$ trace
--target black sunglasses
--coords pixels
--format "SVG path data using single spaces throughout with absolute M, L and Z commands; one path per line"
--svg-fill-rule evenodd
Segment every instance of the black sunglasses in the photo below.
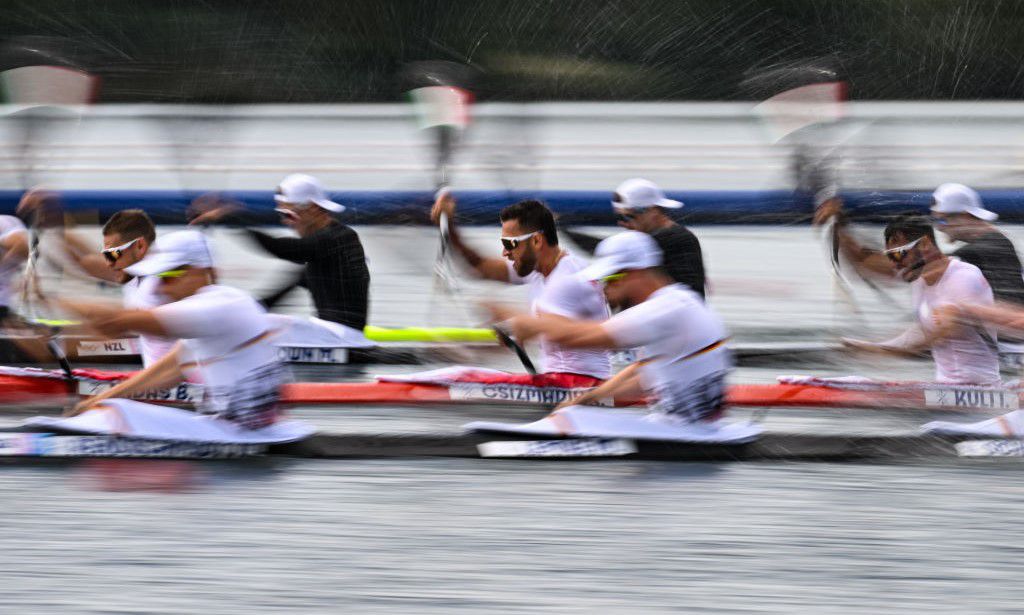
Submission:
M 630 222 L 635 221 L 636 217 L 644 213 L 646 209 L 636 209 L 623 212 L 616 212 L 615 216 L 617 222 Z

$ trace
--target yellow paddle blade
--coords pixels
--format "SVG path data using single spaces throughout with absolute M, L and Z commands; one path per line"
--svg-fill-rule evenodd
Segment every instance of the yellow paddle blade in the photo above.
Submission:
M 36 318 L 29 321 L 35 324 L 52 327 L 63 327 L 83 324 L 80 321 L 52 319 Z
M 481 328 L 439 327 L 414 327 L 392 328 L 373 326 L 366 326 L 363 333 L 369 340 L 380 342 L 497 342 L 493 330 Z

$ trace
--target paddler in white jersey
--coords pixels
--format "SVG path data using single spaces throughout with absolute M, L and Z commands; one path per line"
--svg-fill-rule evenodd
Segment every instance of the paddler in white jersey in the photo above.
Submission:
M 56 425 L 71 428 L 99 424 L 101 432 L 120 428 L 111 421 L 122 420 L 126 435 L 189 440 L 212 440 L 227 427 L 228 441 L 251 439 L 251 432 L 261 431 L 270 442 L 291 437 L 272 428 L 278 423 L 280 391 L 286 372 L 271 341 L 271 321 L 257 301 L 244 291 L 214 283 L 214 270 L 210 267 L 205 243 L 201 238 L 155 253 L 125 270 L 129 274 L 155 280 L 168 303 L 147 309 L 124 309 L 67 301 L 61 303 L 96 329 L 110 335 L 134 332 L 180 340 L 166 356 L 105 392 L 81 402 L 71 414 L 86 413 L 78 419 L 68 419 Z M 206 395 L 197 409 L 211 420 L 197 421 L 195 413 L 116 398 L 178 382 L 187 375 L 204 383 Z M 308 433 L 308 427 L 298 431 Z
M 971 302 L 962 302 L 945 306 L 936 311 L 935 318 L 936 326 L 953 327 L 976 327 L 981 326 L 994 327 L 999 331 L 1018 338 L 1024 331 L 1024 308 L 1019 303 L 1001 302 L 994 304 L 982 304 Z M 942 435 L 959 436 L 977 436 L 1002 439 L 1006 438 L 1024 439 L 1024 410 L 1014 410 L 1009 413 L 979 422 L 967 423 L 959 423 L 940 421 L 930 422 L 922 427 L 922 432 Z M 1008 393 L 1014 398 L 1018 397 L 1020 390 L 1012 390 Z
M 500 211 L 502 254 L 505 258 L 485 258 L 464 243 L 454 222 L 456 200 L 446 191 L 442 191 L 432 210 L 432 218 L 436 223 L 443 212 L 447 216 L 452 244 L 482 278 L 514 284 L 528 285 L 533 313 L 554 315 L 575 320 L 605 320 L 609 315 L 609 309 L 598 287 L 583 281 L 577 274 L 586 266 L 585 262 L 559 247 L 554 217 L 549 209 L 540 201 L 526 200 L 509 206 Z M 557 342 L 546 336 L 541 339 L 541 373 L 522 384 L 570 388 L 595 386 L 610 375 L 610 358 L 604 349 L 574 347 Z
M 9 306 L 16 278 L 28 256 L 29 246 L 27 229 L 18 217 L 7 215 L 0 215 L 0 321 L 4 320 L 11 314 Z
M 949 305 L 993 305 L 993 291 L 979 269 L 954 257 L 944 255 L 937 246 L 932 225 L 927 219 L 916 216 L 902 216 L 889 224 L 885 230 L 886 255 L 900 278 L 911 284 L 916 324 L 896 338 L 881 342 L 844 339 L 844 345 L 855 349 L 894 354 L 914 354 L 930 349 L 936 368 L 935 377 L 938 382 L 990 386 L 1001 384 L 995 328 L 981 323 L 966 324 L 936 319 L 937 310 Z
M 204 247 L 199 253 L 201 267 L 212 269 L 214 265 L 212 255 L 205 238 L 199 231 L 187 230 L 166 234 L 157 239 L 154 224 L 144 211 L 137 209 L 118 211 L 107 221 L 102 230 L 104 248 L 97 254 L 71 235 L 67 237 L 67 249 L 84 271 L 99 279 L 122 285 L 124 307 L 128 309 L 147 309 L 164 304 L 168 299 L 160 293 L 161 285 L 156 278 L 130 274 L 129 269 L 151 255 L 167 250 L 173 251 L 181 247 L 193 245 Z M 140 352 L 144 366 L 149 366 L 167 354 L 175 344 L 176 340 L 149 333 L 139 333 Z
M 662 267 L 663 256 L 655 240 L 643 232 L 628 231 L 603 240 L 595 251 L 596 261 L 579 275 L 588 282 L 602 284 L 609 303 L 622 310 L 608 320 L 572 320 L 551 314 L 509 315 L 504 309 L 493 309 L 496 318 L 505 320 L 512 332 L 524 339 L 540 334 L 568 348 L 639 349 L 640 360 L 622 371 L 602 385 L 563 405 L 545 419 L 524 425 L 475 421 L 465 426 L 468 430 L 544 436 L 615 438 L 662 441 L 740 443 L 756 439 L 761 432 L 760 425 L 719 420 L 724 410 L 727 377 L 731 368 L 726 329 L 717 314 L 686 286 L 675 284 Z M 601 401 L 623 397 L 648 399 L 650 412 L 641 414 L 628 410 L 594 407 Z

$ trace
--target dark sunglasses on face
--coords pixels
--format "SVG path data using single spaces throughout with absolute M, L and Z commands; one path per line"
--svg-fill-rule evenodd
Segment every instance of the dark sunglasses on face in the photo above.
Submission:
M 119 246 L 105 249 L 101 251 L 102 256 L 111 264 L 115 263 L 125 251 L 142 238 L 140 237 Z
M 640 215 L 644 213 L 647 209 L 633 209 L 629 210 L 616 212 L 616 218 L 617 222 L 632 223 Z

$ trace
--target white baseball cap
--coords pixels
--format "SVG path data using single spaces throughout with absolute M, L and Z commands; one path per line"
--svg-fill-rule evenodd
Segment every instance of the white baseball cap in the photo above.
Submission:
M 984 208 L 979 194 L 974 190 L 964 185 L 956 183 L 947 183 L 939 186 L 933 193 L 934 203 L 931 208 L 931 212 L 944 214 L 967 213 L 979 219 L 986 221 L 995 221 L 999 215 Z
M 662 265 L 663 261 L 662 251 L 654 240 L 648 234 L 636 231 L 625 231 L 604 239 L 599 243 L 595 251 L 595 261 L 581 272 L 581 276 L 590 281 L 597 280 L 613 274 L 628 270 L 645 269 Z
M 664 192 L 654 183 L 648 180 L 640 178 L 634 178 L 625 181 L 618 186 L 612 200 L 613 207 L 624 209 L 643 209 L 655 206 L 674 209 L 683 207 L 684 203 L 666 198 Z
M 183 230 L 160 236 L 142 260 L 124 269 L 131 275 L 139 277 L 153 275 L 184 266 L 199 268 L 212 268 L 214 265 L 211 251 L 205 237 L 201 232 L 194 230 Z
M 329 200 L 321 184 L 315 177 L 304 174 L 293 174 L 284 178 L 279 184 L 274 198 L 276 202 L 302 205 L 313 203 L 326 210 L 335 213 L 345 212 L 345 206 Z

